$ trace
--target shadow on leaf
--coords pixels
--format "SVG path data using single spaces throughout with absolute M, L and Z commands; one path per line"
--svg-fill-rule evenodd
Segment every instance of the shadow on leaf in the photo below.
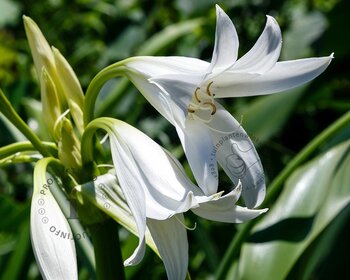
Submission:
M 273 241 L 282 241 L 297 242 L 301 241 L 306 238 L 310 231 L 311 231 L 314 220 L 314 217 L 301 217 L 297 218 L 288 218 L 280 221 L 262 230 L 256 232 L 249 238 L 248 242 L 253 243 L 261 243 Z

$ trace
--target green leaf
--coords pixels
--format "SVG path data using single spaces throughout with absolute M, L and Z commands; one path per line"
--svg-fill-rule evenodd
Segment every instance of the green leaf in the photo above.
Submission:
M 270 279 L 278 280 L 286 277 L 300 257 L 315 239 L 319 237 L 330 224 L 350 202 L 350 174 L 348 170 L 350 162 L 350 142 L 348 141 L 319 156 L 298 169 L 287 180 L 285 187 L 275 205 L 255 228 L 249 241 L 243 247 L 239 265 L 239 279 L 257 279 L 261 280 Z
M 142 45 L 141 46 L 138 52 L 138 55 L 152 55 L 156 54 L 161 50 L 167 46 L 174 42 L 181 37 L 192 33 L 204 23 L 204 20 L 201 18 L 194 19 L 185 21 L 175 24 L 169 26 L 165 28 L 161 31 L 153 36 Z
M 279 94 L 260 97 L 256 99 L 250 104 L 238 111 L 237 116 L 242 115 L 242 125 L 255 143 L 257 145 L 264 143 L 277 133 L 278 133 L 283 126 L 287 121 L 300 97 L 304 91 L 305 87 L 300 88 Z
M 10 198 L 6 196 L 1 194 L 0 197 L 0 231 L 8 231 L 17 230 L 18 226 L 19 225 L 25 221 L 29 216 L 29 209 L 28 204 L 21 205 L 16 203 Z
M 26 262 L 30 253 L 30 249 L 29 224 L 29 220 L 18 226 L 19 230 L 18 238 L 15 247 L 8 262 L 5 270 L 2 275 L 2 279 L 21 279 L 21 274 L 25 273 L 26 269 L 28 268 Z
M 291 26 L 287 31 L 283 33 L 283 47 L 281 56 L 282 60 L 294 59 L 304 57 L 310 55 L 312 52 L 311 44 L 318 38 L 319 38 L 326 28 L 327 24 L 326 18 L 321 12 L 317 11 L 313 11 L 309 12 L 305 5 L 301 4 L 296 6 L 291 10 L 292 16 L 291 22 L 292 22 Z M 308 27 L 312 26 L 312 28 Z

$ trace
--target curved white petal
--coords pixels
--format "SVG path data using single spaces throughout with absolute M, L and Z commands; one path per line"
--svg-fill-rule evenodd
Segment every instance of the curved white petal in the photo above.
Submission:
M 175 119 L 179 120 L 183 122 L 185 114 L 187 110 L 188 103 L 191 99 L 193 92 L 192 87 L 196 82 L 194 77 L 198 77 L 198 83 L 199 83 L 210 63 L 198 59 L 185 57 L 154 57 L 142 56 L 127 59 L 123 64 L 126 68 L 126 75 L 133 83 L 156 110 L 157 110 L 170 122 L 174 125 Z M 180 77 L 176 75 L 181 75 L 180 80 L 184 77 L 188 77 L 192 84 L 184 85 L 185 89 L 181 89 L 181 100 L 179 100 L 177 89 L 172 88 L 172 84 L 177 82 L 176 77 Z M 168 77 L 163 81 L 152 80 L 152 78 L 162 78 Z M 172 81 L 167 83 L 168 79 Z M 189 86 L 190 90 L 186 91 Z M 164 91 L 160 90 L 164 87 Z
M 188 264 L 188 246 L 187 235 L 186 230 L 184 226 L 184 218 L 182 214 L 179 214 L 171 218 L 163 221 L 159 221 L 151 219 L 147 219 L 147 225 L 155 242 L 166 269 L 167 277 L 170 280 L 184 280 L 186 277 L 187 268 Z
M 198 189 L 187 177 L 177 160 L 146 135 L 135 128 L 127 124 L 120 121 L 114 121 L 116 124 L 112 133 L 110 133 L 111 147 L 116 146 L 125 146 L 122 152 L 125 153 L 124 162 L 115 162 L 115 165 L 119 164 L 126 169 L 124 173 L 116 171 L 122 189 L 126 188 L 122 180 L 125 178 L 130 181 L 131 188 L 136 192 L 138 191 L 143 193 L 144 197 L 141 203 L 145 204 L 144 214 L 150 218 L 161 220 L 165 219 L 179 212 L 184 212 L 198 204 L 193 196 L 196 194 L 201 194 Z M 116 166 L 116 169 L 120 167 Z
M 35 170 L 34 179 L 34 191 L 32 199 L 30 220 L 31 240 L 34 253 L 40 271 L 43 278 L 52 280 L 69 279 L 78 279 L 77 268 L 76 254 L 73 236 L 69 225 L 65 217 L 50 190 L 55 187 L 56 183 L 53 177 L 49 174 L 45 175 L 45 170 L 41 176 Z
M 130 209 L 126 203 L 124 195 L 120 187 L 116 176 L 107 172 L 106 174 L 98 176 L 92 181 L 74 187 L 72 192 L 79 201 L 88 200 L 102 211 L 112 218 L 125 228 L 136 236 L 138 236 L 138 232 L 136 224 Z M 146 232 L 145 236 L 147 245 L 151 247 L 157 254 L 159 254 L 153 239 L 152 238 L 149 231 L 146 228 Z
M 144 77 L 137 75 L 128 75 L 129 78 L 151 105 L 172 124 L 174 125 L 175 121 L 175 115 L 174 110 L 175 104 L 172 103 L 172 101 L 167 94 L 162 91 L 157 85 L 151 83 Z
M 202 217 L 207 219 L 221 222 L 234 223 L 241 223 L 254 218 L 267 211 L 267 209 L 255 210 L 250 209 L 242 207 L 235 205 L 241 193 L 242 187 L 240 181 L 236 188 L 226 195 L 221 197 L 216 200 L 212 200 L 204 203 L 201 203 L 199 207 L 191 209 L 195 214 Z
M 199 208 L 195 208 L 191 209 L 195 214 L 201 217 L 206 219 L 220 222 L 233 223 L 242 223 L 255 218 L 264 213 L 269 209 L 251 209 L 231 204 L 229 200 L 218 200 L 216 201 L 211 201 L 201 205 Z
M 265 196 L 265 184 L 263 168 L 261 162 L 253 144 L 249 137 L 240 124 L 229 114 L 224 114 L 225 121 L 221 122 L 226 124 L 226 131 L 233 131 L 230 133 L 221 133 L 212 129 L 211 130 L 211 135 L 214 146 L 214 152 L 220 165 L 221 165 L 225 172 L 236 186 L 241 180 L 243 186 L 242 195 L 245 202 L 248 208 L 253 208 L 261 204 Z
M 277 22 L 273 17 L 267 15 L 267 21 L 264 30 L 251 50 L 238 60 L 229 71 L 233 71 L 243 73 L 257 73 L 262 74 L 270 70 L 276 63 L 280 55 L 282 44 L 282 38 L 281 31 Z
M 113 133 L 110 136 L 110 141 L 112 157 L 118 179 L 126 200 L 135 220 L 138 230 L 139 242 L 137 247 L 133 253 L 128 259 L 124 261 L 124 266 L 134 265 L 140 262 L 144 255 L 145 249 L 146 214 L 145 199 L 145 195 L 141 186 L 142 182 L 141 175 L 132 159 L 132 156 L 127 146 L 122 142 L 115 139 Z
M 187 119 L 185 123 L 185 127 L 176 126 L 178 134 L 191 169 L 199 187 L 201 188 L 205 195 L 211 195 L 217 192 L 218 182 L 218 175 L 216 158 L 212 141 L 210 135 L 210 131 L 201 121 L 197 120 Z
M 209 128 L 215 132 L 219 132 L 221 133 L 228 134 L 234 132 L 239 128 L 239 124 L 238 123 L 236 127 L 233 125 L 237 123 L 232 123 L 232 116 L 223 106 L 216 102 L 215 104 L 216 108 L 216 112 L 212 117 L 211 121 L 205 124 L 209 127 Z
M 215 43 L 211 63 L 207 72 L 209 76 L 225 69 L 232 65 L 236 61 L 238 53 L 238 49 L 239 45 L 238 36 L 235 28 L 232 22 L 225 12 L 216 4 L 216 15 L 217 19 L 216 26 Z
M 188 106 L 192 99 L 197 86 L 201 81 L 203 79 L 203 75 L 191 75 L 179 74 L 177 75 L 163 75 L 155 77 L 150 79 L 150 81 L 158 86 L 162 90 L 164 95 L 172 108 L 172 112 L 174 116 L 175 121 L 179 122 L 183 125 L 185 117 L 188 112 Z
M 327 57 L 310 58 L 281 62 L 277 62 L 275 66 L 269 71 L 261 75 L 247 74 L 241 74 L 228 71 L 225 72 L 216 77 L 211 89 L 215 91 L 216 97 L 234 97 L 260 95 L 264 95 L 284 91 L 299 86 L 308 82 L 315 78 L 325 70 L 333 58 L 333 54 Z
M 125 60 L 123 64 L 128 68 L 127 71 L 130 71 L 130 74 L 146 76 L 144 77 L 149 78 L 154 77 L 162 75 L 173 75 L 182 74 L 195 75 L 204 74 L 206 69 L 209 67 L 209 63 L 205 61 L 195 58 L 175 56 L 164 57 L 160 56 L 159 57 L 149 56 L 139 56 L 137 57 L 133 57 Z

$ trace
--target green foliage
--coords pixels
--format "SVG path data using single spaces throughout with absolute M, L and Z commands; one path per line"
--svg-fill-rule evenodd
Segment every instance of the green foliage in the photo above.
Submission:
M 297 261 L 313 242 L 323 234 L 327 226 L 333 222 L 333 230 L 340 231 L 344 223 L 335 223 L 335 219 L 350 203 L 350 189 L 348 184 L 350 180 L 348 169 L 350 165 L 350 143 L 348 141 L 332 149 L 302 166 L 291 175 L 287 181 L 283 191 L 272 208 L 260 223 L 253 229 L 252 234 L 247 243 L 243 246 L 238 268 L 238 279 L 272 279 L 285 279 Z M 322 261 L 323 256 L 319 254 L 317 259 L 305 257 L 300 269 L 298 279 L 305 279 L 305 272 L 308 268 L 308 263 L 312 261 L 318 263 Z M 330 246 L 330 244 L 322 243 L 318 246 Z M 313 246 L 313 251 L 320 248 L 317 246 Z M 336 274 L 337 278 L 342 276 Z M 309 250 L 308 254 L 312 255 Z

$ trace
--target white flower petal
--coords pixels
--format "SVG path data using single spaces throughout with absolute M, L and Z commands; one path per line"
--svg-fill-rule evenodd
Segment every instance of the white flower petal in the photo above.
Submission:
M 232 121 L 233 117 L 232 116 L 223 106 L 216 102 L 215 104 L 216 108 L 216 112 L 212 117 L 211 121 L 205 124 L 209 127 L 209 128 L 215 132 L 218 132 L 226 134 L 232 133 L 238 129 L 240 125 L 236 121 Z
M 213 190 L 213 195 L 205 196 L 202 190 L 193 184 L 187 176 L 179 162 L 167 151 L 163 149 L 155 142 L 142 132 L 124 122 L 109 118 L 101 118 L 93 121 L 92 125 L 106 130 L 109 135 L 113 161 L 118 179 L 126 200 L 135 217 L 137 226 L 146 217 L 158 220 L 164 220 L 178 213 L 185 212 L 193 207 L 198 207 L 198 203 L 202 203 L 216 198 L 217 194 Z M 212 148 L 210 136 L 208 135 L 209 144 Z M 215 189 L 217 186 L 217 177 L 215 177 Z M 141 237 L 145 234 L 141 231 Z M 139 223 L 136 218 L 140 219 Z M 81 187 L 78 191 L 82 191 Z
M 231 125 L 231 129 L 227 128 L 226 130 L 231 130 L 231 133 L 222 133 L 212 130 L 211 135 L 214 146 L 214 153 L 216 153 L 217 160 L 234 184 L 237 185 L 240 179 L 243 185 L 242 195 L 248 208 L 253 208 L 261 204 L 265 196 L 265 185 L 264 174 L 260 159 L 251 140 L 240 124 L 230 115 L 226 114 L 225 117 L 226 118 L 225 125 Z
M 110 135 L 111 151 L 116 173 L 126 200 L 135 220 L 137 226 L 139 239 L 139 243 L 133 254 L 128 259 L 124 261 L 124 266 L 134 265 L 140 262 L 144 255 L 145 249 L 146 214 L 145 199 L 145 195 L 141 186 L 142 180 L 141 174 L 139 174 L 138 170 L 135 166 L 134 162 L 131 160 L 132 156 L 127 146 L 123 143 L 114 138 L 114 135 Z
M 198 84 L 202 79 L 204 74 L 210 63 L 195 58 L 179 57 L 152 57 L 142 56 L 127 59 L 123 64 L 126 68 L 126 75 L 140 91 L 153 107 L 157 110 L 170 122 L 174 125 L 175 119 L 184 121 L 184 114 L 187 113 L 187 107 L 188 103 L 191 99 L 194 89 L 187 92 L 182 96 L 182 101 L 178 101 L 176 97 L 178 93 L 169 88 L 168 92 L 166 80 L 164 82 L 159 81 L 159 87 L 164 85 L 166 94 L 157 86 L 152 82 L 157 82 L 156 80 L 149 82 L 147 79 L 164 77 L 166 76 L 170 79 L 176 79 L 176 75 L 185 76 L 190 77 L 193 85 L 195 82 L 194 76 L 199 77 Z M 173 82 L 171 80 L 170 86 Z M 187 87 L 191 85 L 184 85 Z
M 227 71 L 219 75 L 216 79 L 211 89 L 215 89 L 216 97 L 234 97 L 260 95 L 264 95 L 284 91 L 299 86 L 308 82 L 315 78 L 325 70 L 333 58 L 333 54 L 327 57 L 310 58 L 281 62 L 277 62 L 275 66 L 269 71 L 262 75 L 258 76 L 251 74 L 240 74 L 237 79 L 237 73 Z
M 187 235 L 186 230 L 184 226 L 184 218 L 182 214 L 177 215 L 164 221 L 160 221 L 149 219 L 147 219 L 147 224 L 153 238 L 155 242 L 166 269 L 167 275 L 168 280 L 184 280 L 186 277 L 188 262 L 188 246 Z
M 239 183 L 236 188 L 226 195 L 221 197 L 216 200 L 209 201 L 204 203 L 200 204 L 200 207 L 191 209 L 195 214 L 199 216 L 207 219 L 221 222 L 234 223 L 241 223 L 254 218 L 267 211 L 267 209 L 255 210 L 250 209 L 242 207 L 235 205 L 240 195 L 242 188 L 241 183 Z
M 154 77 L 162 75 L 171 75 L 184 74 L 193 75 L 204 74 L 204 71 L 209 67 L 209 63 L 199 59 L 187 57 L 174 56 L 164 57 L 141 56 L 130 58 L 124 61 L 123 65 L 127 67 L 130 75 L 141 75 L 147 78 Z
M 251 209 L 244 207 L 238 206 L 233 204 L 228 200 L 218 200 L 216 201 L 211 201 L 203 204 L 198 208 L 191 209 L 195 214 L 201 217 L 206 219 L 220 222 L 233 223 L 242 223 L 250 220 L 255 218 L 264 213 L 269 209 Z
M 209 76 L 225 69 L 232 65 L 236 61 L 238 53 L 238 49 L 239 45 L 238 36 L 235 28 L 232 22 L 225 12 L 216 4 L 216 11 L 217 21 L 216 26 L 215 43 L 211 63 L 207 72 Z
M 153 107 L 161 114 L 172 124 L 174 125 L 175 121 L 175 115 L 174 111 L 177 111 L 176 104 L 172 104 L 172 101 L 167 94 L 162 91 L 158 86 L 154 84 L 149 82 L 146 78 L 138 75 L 128 75 L 129 78 L 136 87 Z
M 136 236 L 138 236 L 138 232 L 136 224 L 131 212 L 125 200 L 125 197 L 120 187 L 116 176 L 112 174 L 108 173 L 97 177 L 92 181 L 76 186 L 72 192 L 78 200 L 82 201 L 87 200 L 89 201 L 132 233 Z M 146 243 L 159 255 L 156 246 L 148 230 L 146 228 Z
M 34 191 L 32 199 L 30 220 L 31 228 L 31 240 L 34 254 L 42 276 L 45 279 L 55 280 L 68 279 L 78 279 L 77 268 L 76 253 L 74 243 L 73 234 L 65 217 L 50 190 L 55 187 L 56 183 L 53 177 L 48 174 L 45 177 L 45 171 L 40 175 L 38 171 L 40 165 L 39 161 L 34 174 Z
M 262 74 L 270 70 L 276 63 L 279 57 L 282 44 L 282 38 L 281 31 L 278 24 L 274 18 L 270 16 L 267 16 L 267 21 L 264 30 L 255 44 L 248 53 L 247 53 L 236 62 L 230 70 L 233 71 L 243 73 L 257 73 Z
M 150 81 L 158 86 L 164 93 L 168 100 L 173 112 L 175 120 L 183 124 L 185 117 L 188 113 L 188 106 L 192 99 L 197 86 L 201 81 L 203 79 L 203 75 L 187 75 L 183 74 L 181 75 L 166 75 L 158 76 L 154 78 L 150 79 Z
M 188 178 L 177 160 L 146 135 L 135 128 L 127 124 L 120 121 L 115 121 L 114 134 L 111 133 L 111 145 L 122 145 L 126 146 L 128 156 L 125 152 L 124 164 L 127 171 L 123 174 L 117 174 L 122 189 L 125 190 L 120 177 L 132 176 L 138 180 L 132 183 L 137 184 L 134 188 L 136 192 L 137 188 L 143 192 L 146 205 L 145 210 L 147 217 L 160 220 L 165 219 L 179 212 L 184 212 L 198 204 L 194 198 L 194 194 L 200 194 L 199 190 Z
M 213 146 L 208 127 L 198 120 L 187 119 L 185 125 L 185 129 L 178 126 L 176 128 L 189 163 L 194 176 L 199 186 L 206 195 L 210 195 L 217 192 L 218 182 L 218 175 L 216 158 L 213 152 Z

